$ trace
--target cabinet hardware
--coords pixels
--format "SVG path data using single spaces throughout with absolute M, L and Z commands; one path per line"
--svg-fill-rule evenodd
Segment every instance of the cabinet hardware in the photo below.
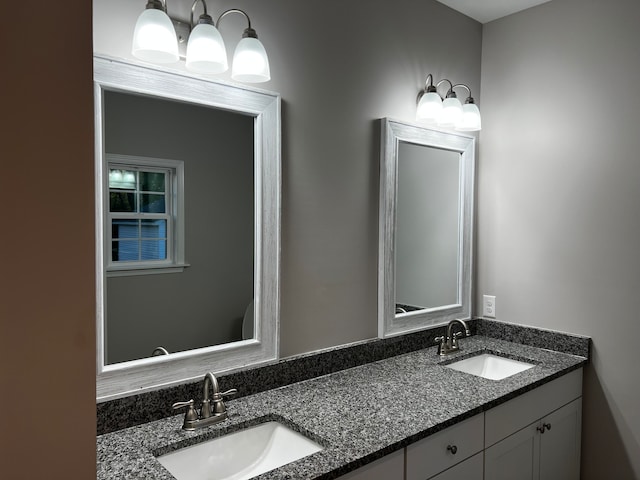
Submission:
M 542 426 L 540 426 L 536 427 L 536 430 L 542 434 L 543 432 L 544 434 L 546 430 L 551 430 L 551 424 L 549 423 L 543 423 Z

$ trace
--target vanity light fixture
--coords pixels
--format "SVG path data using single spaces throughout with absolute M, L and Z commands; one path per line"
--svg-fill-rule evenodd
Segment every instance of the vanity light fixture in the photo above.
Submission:
M 477 131 L 481 130 L 481 118 L 479 110 L 471 94 L 470 88 L 464 84 L 453 84 L 447 79 L 440 80 L 434 87 L 433 82 L 433 77 L 430 73 L 427 77 L 426 84 L 419 101 L 416 114 L 416 119 L 431 124 L 435 124 L 442 127 L 451 127 L 461 131 Z M 463 88 L 468 91 L 468 95 L 463 106 L 459 100 L 455 92 L 455 88 Z M 444 99 L 438 94 L 437 89 L 444 83 L 448 83 L 449 87 Z
M 186 53 L 186 69 L 197 73 L 210 74 L 222 73 L 228 69 L 226 49 L 223 38 L 217 28 L 224 17 L 232 13 L 241 14 L 246 18 L 248 26 L 244 31 L 241 39 L 236 48 L 233 59 L 231 78 L 237 81 L 254 83 L 270 81 L 270 71 L 268 58 L 265 48 L 259 40 L 248 16 L 244 11 L 237 9 L 229 9 L 222 13 L 215 23 L 208 13 L 205 0 L 195 0 L 191 7 L 190 30 Z M 132 48 L 132 54 L 142 60 L 154 63 L 168 63 L 177 62 L 180 58 L 178 51 L 178 42 L 173 23 L 179 23 L 168 16 L 166 0 L 148 0 L 145 11 L 139 17 L 134 33 Z M 194 22 L 195 9 L 201 3 L 204 11 L 199 17 L 197 23 Z

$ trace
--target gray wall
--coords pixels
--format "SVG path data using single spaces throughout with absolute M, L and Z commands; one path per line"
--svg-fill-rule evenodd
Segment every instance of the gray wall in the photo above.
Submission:
M 107 153 L 179 160 L 184 161 L 185 177 L 185 260 L 190 266 L 180 273 L 145 275 L 108 278 L 106 291 L 107 363 L 113 363 L 146 357 L 159 345 L 174 352 L 240 340 L 243 314 L 253 297 L 254 219 L 254 166 L 253 117 L 209 108 L 116 92 L 105 92 L 105 149 Z
M 482 108 L 484 128 L 480 140 L 477 235 L 477 313 L 482 294 L 496 294 L 498 319 L 592 336 L 594 360 L 585 375 L 583 441 L 583 479 L 640 478 L 640 378 L 636 369 L 640 362 L 638 298 L 640 291 L 640 132 L 640 96 L 637 91 L 640 77 L 640 4 L 635 0 L 557 0 L 484 26 L 482 65 Z
M 252 24 L 268 51 L 273 80 L 259 86 L 282 94 L 283 152 L 282 294 L 281 299 L 281 357 L 375 337 L 377 333 L 377 242 L 379 117 L 392 116 L 404 119 L 414 119 L 418 91 L 423 87 L 427 74 L 469 84 L 474 92 L 480 91 L 481 25 L 437 2 L 365 0 L 340 1 L 238 0 L 208 2 L 210 13 L 216 16 L 226 8 L 239 7 L 250 13 Z M 144 1 L 116 0 L 94 0 L 94 51 L 129 58 L 131 35 L 136 19 L 144 7 Z M 234 16 L 225 18 L 221 27 L 228 51 L 232 52 L 245 24 Z M 187 19 L 191 1 L 169 1 L 169 10 Z M 229 79 L 227 73 L 217 78 Z

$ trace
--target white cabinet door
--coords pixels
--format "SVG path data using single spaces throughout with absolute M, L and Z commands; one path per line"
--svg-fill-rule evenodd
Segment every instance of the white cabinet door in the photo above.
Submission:
M 566 405 L 485 450 L 485 480 L 579 480 L 580 476 L 581 408 L 581 398 Z
M 539 442 L 537 424 L 526 427 L 485 450 L 485 480 L 539 480 Z
M 445 471 L 431 478 L 430 480 L 483 480 L 483 454 L 481 452 Z
M 542 420 L 546 430 L 540 436 L 540 480 L 579 480 L 580 476 L 581 415 L 581 398 L 552 413 Z
M 404 480 L 404 448 L 362 467 L 339 478 L 339 480 Z

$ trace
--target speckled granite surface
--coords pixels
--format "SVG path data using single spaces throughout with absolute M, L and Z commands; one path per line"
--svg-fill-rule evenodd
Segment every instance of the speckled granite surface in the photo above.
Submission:
M 433 345 L 436 337 L 444 334 L 445 328 L 441 326 L 395 337 L 365 341 L 283 359 L 271 365 L 247 368 L 241 371 L 217 376 L 222 392 L 231 388 L 238 388 L 237 398 L 254 394 L 350 368 L 418 350 Z M 177 399 L 189 399 L 202 400 L 202 381 L 144 393 L 97 404 L 97 434 L 103 434 L 175 415 L 170 406 Z M 476 320 L 471 320 L 466 323 L 473 335 L 476 329 Z
M 376 339 L 283 359 L 271 365 L 250 368 L 218 377 L 221 389 L 238 388 L 238 397 L 254 394 L 376 361 L 419 350 L 434 344 L 434 338 L 443 334 L 445 327 L 441 326 L 391 338 Z M 198 381 L 97 404 L 97 434 L 103 434 L 172 416 L 171 404 L 177 399 L 201 399 L 201 381 Z M 590 349 L 590 338 L 483 319 L 474 319 L 467 322 L 471 333 L 582 356 L 589 357 Z
M 275 418 L 318 441 L 326 448 L 322 451 L 257 477 L 261 480 L 292 479 L 333 479 L 473 415 L 486 410 L 584 365 L 586 358 L 480 336 L 460 340 L 463 350 L 443 361 L 448 363 L 455 357 L 467 356 L 475 352 L 488 351 L 530 361 L 535 367 L 497 382 L 445 368 L 433 347 L 393 357 L 226 402 L 231 417 L 224 422 L 195 432 L 181 431 L 182 414 L 104 435 L 97 437 L 97 478 L 101 480 L 112 479 L 148 479 L 173 480 L 172 476 L 157 461 L 154 455 L 163 453 Z

